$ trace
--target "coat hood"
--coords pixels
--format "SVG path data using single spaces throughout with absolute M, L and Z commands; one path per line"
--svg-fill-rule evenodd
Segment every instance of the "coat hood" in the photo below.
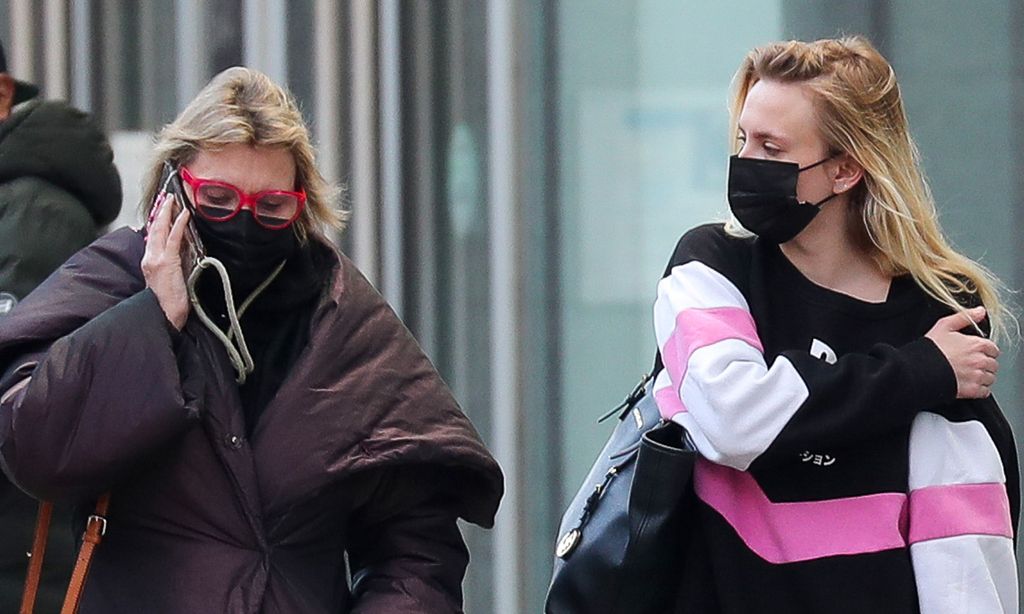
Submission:
M 58 101 L 31 100 L 15 107 L 10 117 L 0 124 L 0 183 L 27 176 L 34 176 L 56 185 L 72 194 L 82 202 L 98 226 L 106 225 L 117 217 L 122 203 L 122 190 L 120 177 L 113 162 L 113 152 L 105 135 L 85 113 Z

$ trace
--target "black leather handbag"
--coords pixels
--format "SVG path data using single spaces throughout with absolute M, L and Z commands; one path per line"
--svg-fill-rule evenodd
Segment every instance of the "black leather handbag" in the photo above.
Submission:
M 552 578 L 544 610 L 549 614 L 636 614 L 672 612 L 677 598 L 672 588 L 679 586 L 690 523 L 684 521 L 693 513 L 692 474 L 696 453 L 682 426 L 662 420 L 652 394 L 653 376 L 648 375 L 615 411 L 620 411 L 618 424 L 562 518 Z

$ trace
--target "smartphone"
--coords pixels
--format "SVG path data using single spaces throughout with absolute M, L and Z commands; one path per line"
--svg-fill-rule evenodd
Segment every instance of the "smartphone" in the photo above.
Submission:
M 157 196 L 157 201 L 166 194 L 173 194 L 171 217 L 173 223 L 184 207 L 188 209 L 193 218 L 196 214 L 195 210 L 184 191 L 177 167 L 169 161 L 165 161 L 160 182 L 160 189 Z M 206 255 L 202 242 L 196 229 L 192 218 L 190 218 L 186 228 L 182 248 L 182 263 L 186 276 L 190 273 L 198 262 Z M 148 223 L 152 223 L 152 217 Z

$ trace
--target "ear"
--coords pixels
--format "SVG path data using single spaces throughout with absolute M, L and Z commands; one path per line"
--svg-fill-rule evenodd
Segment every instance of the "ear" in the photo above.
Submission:
M 854 188 L 858 183 L 862 181 L 864 174 L 864 169 L 859 163 L 848 154 L 844 153 L 837 158 L 833 177 L 833 192 L 836 194 L 842 194 Z
M 0 121 L 7 119 L 10 114 L 13 103 L 15 92 L 15 83 L 13 78 L 7 73 L 0 73 Z

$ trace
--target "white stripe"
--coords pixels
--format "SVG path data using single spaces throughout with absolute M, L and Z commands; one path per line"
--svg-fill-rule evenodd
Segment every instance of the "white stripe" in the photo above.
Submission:
M 692 354 L 681 387 L 681 398 L 689 411 L 672 418 L 689 431 L 699 452 L 711 461 L 745 471 L 753 461 L 767 449 L 809 396 L 809 390 L 792 363 L 780 355 L 769 370 L 759 350 L 740 340 L 727 339 L 697 350 Z
M 919 542 L 910 547 L 919 597 L 921 614 L 1014 613 L 1018 611 L 1017 573 L 1012 541 L 1006 538 L 991 536 L 957 536 L 949 538 Z
M 673 385 L 666 369 L 663 369 L 658 372 L 652 387 L 652 393 L 656 393 L 663 389 L 672 387 Z
M 910 438 L 910 463 L 908 483 L 909 490 L 945 484 L 1005 483 L 1005 474 L 999 453 L 984 426 L 979 421 L 952 422 L 939 415 L 929 412 L 920 412 L 913 421 Z
M 669 274 L 658 283 L 658 295 L 654 309 L 654 319 L 656 336 L 659 348 L 664 346 L 674 329 L 677 315 L 685 309 L 696 308 L 708 308 L 735 307 L 750 312 L 747 301 L 733 283 L 720 273 L 698 261 L 693 261 L 674 267 Z

